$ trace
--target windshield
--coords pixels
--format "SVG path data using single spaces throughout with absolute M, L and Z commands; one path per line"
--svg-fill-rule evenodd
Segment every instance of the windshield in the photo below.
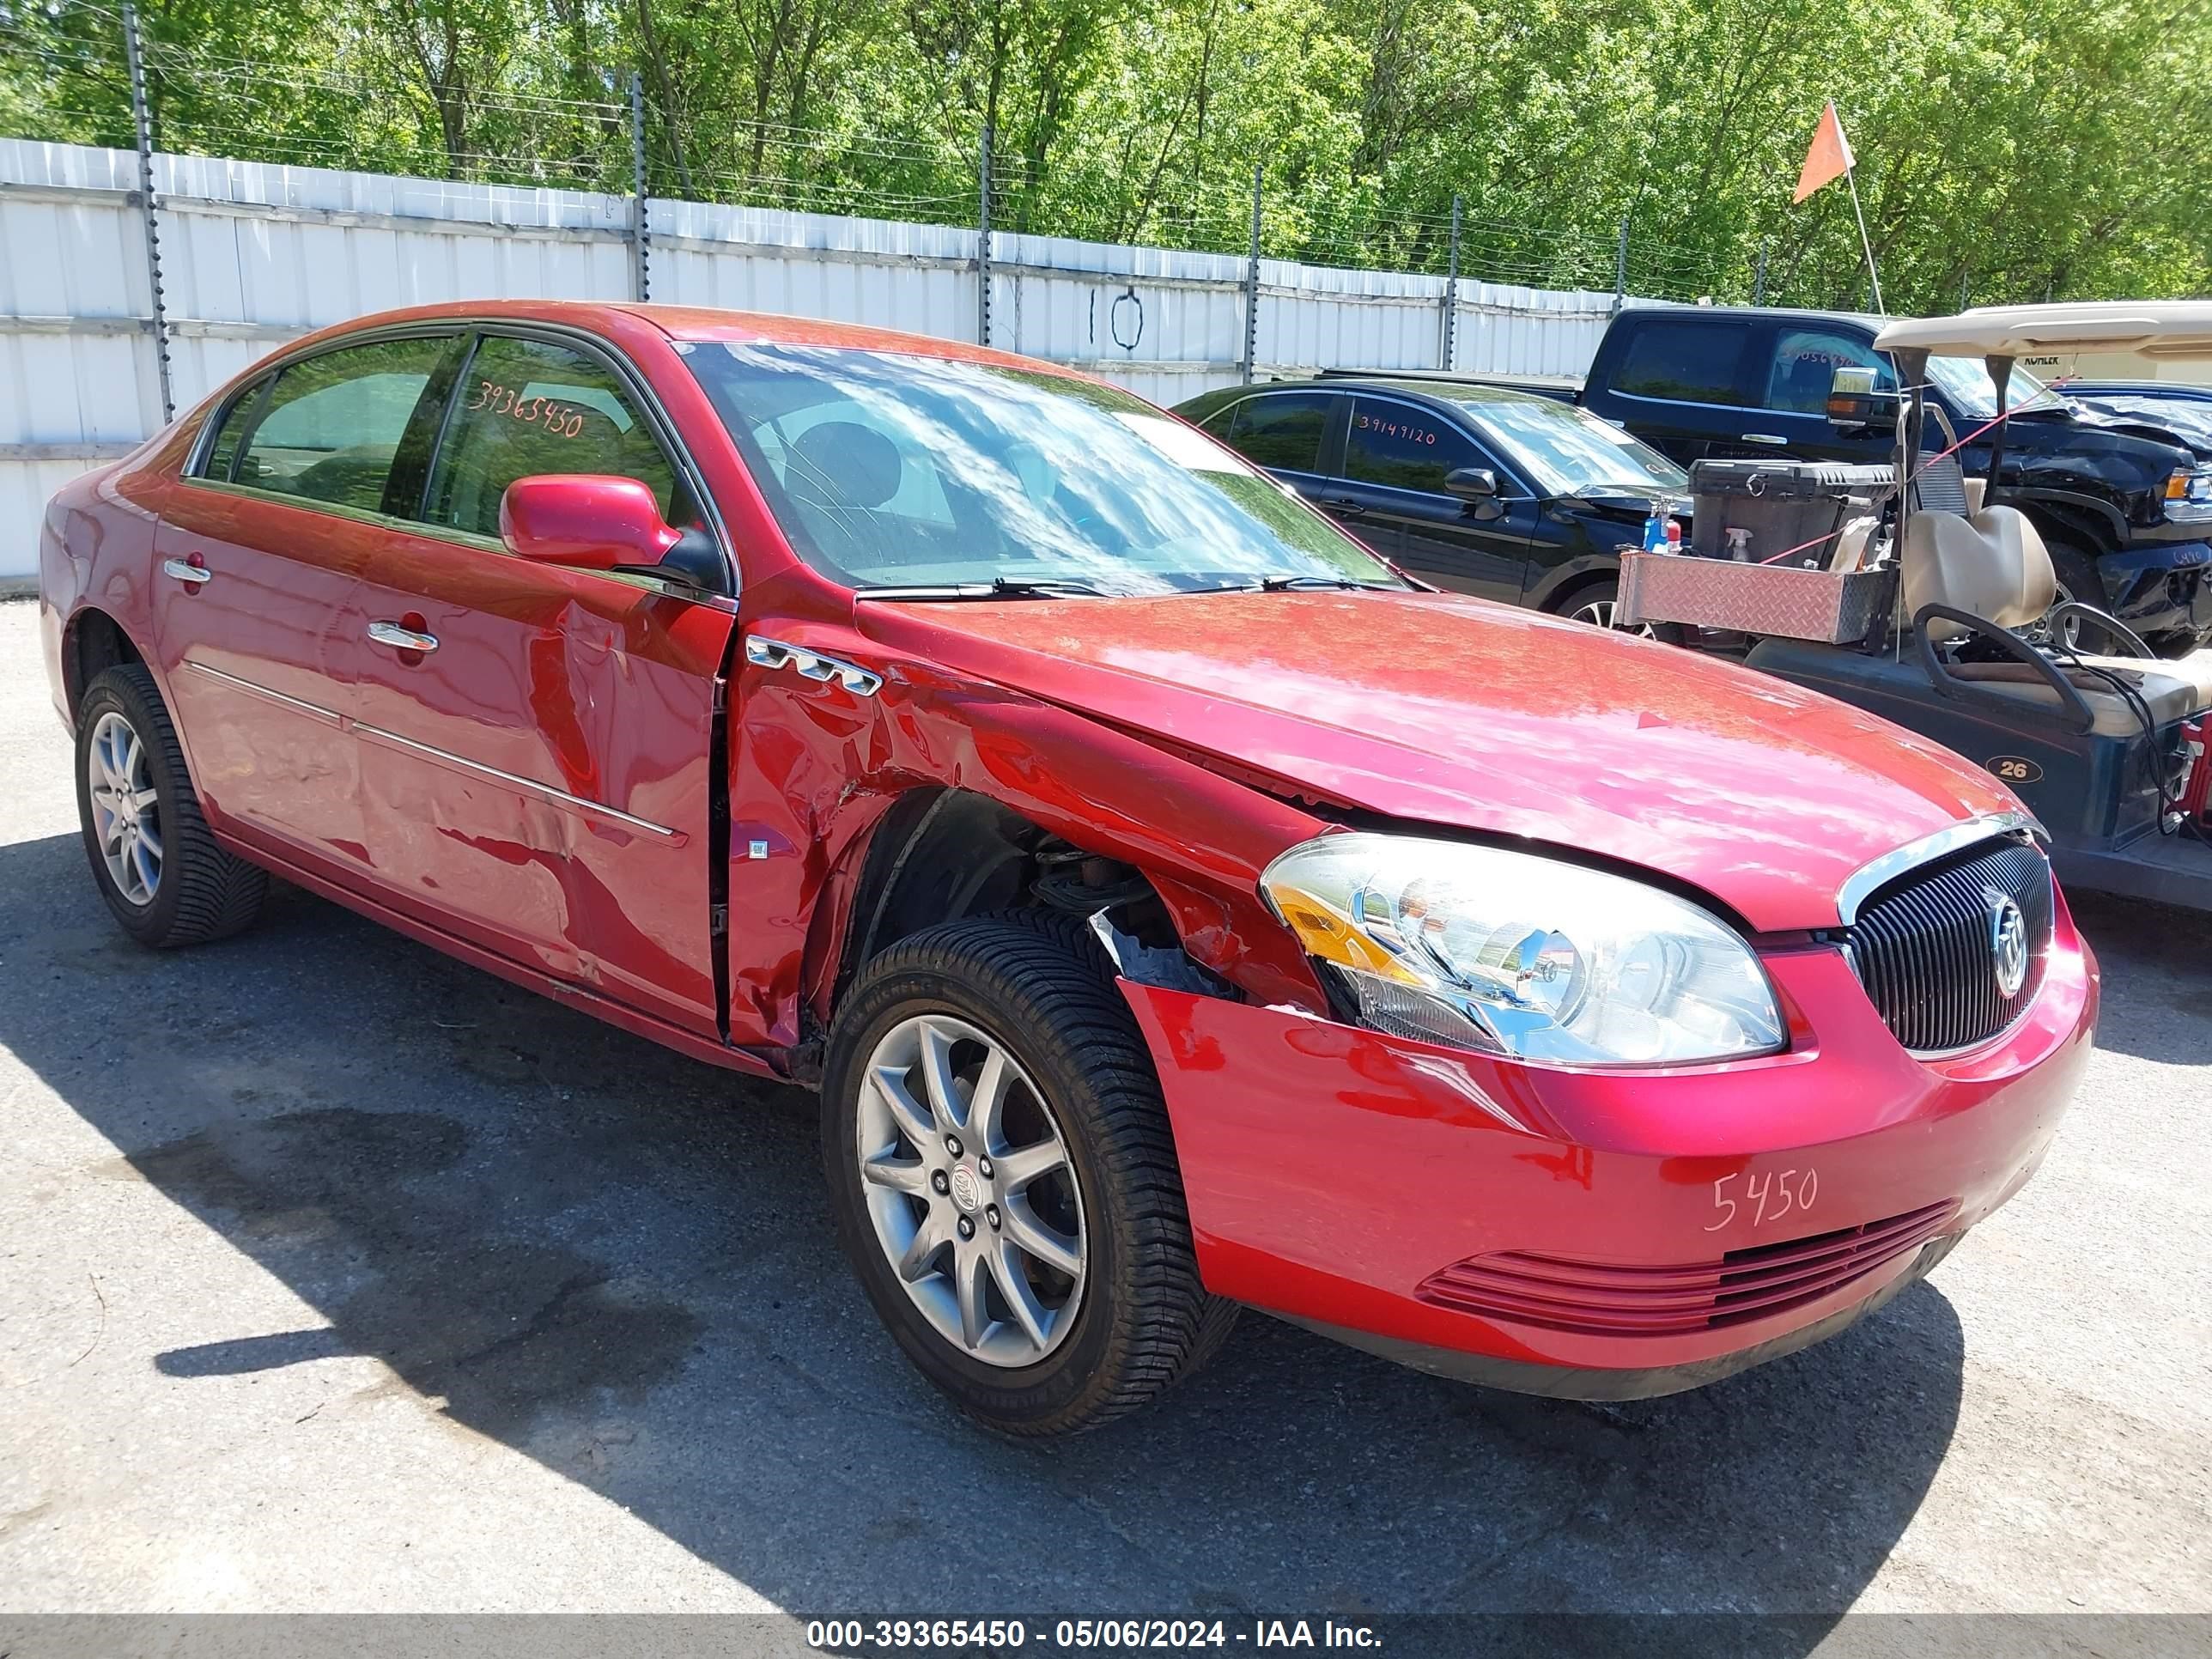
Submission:
M 1643 493 L 1686 491 L 1688 476 L 1680 466 L 1629 434 L 1574 406 L 1546 398 L 1454 400 L 1487 439 L 1501 449 L 1548 495 L 1579 495 L 1616 489 Z
M 1992 419 L 1998 414 L 1995 386 L 1982 358 L 1931 356 L 1928 361 L 1928 375 L 1964 416 L 1982 420 Z M 2065 401 L 2026 370 L 2015 367 L 2008 383 L 2008 401 L 2011 410 L 2063 409 Z
M 691 346 L 688 358 L 797 551 L 818 570 L 855 589 L 1041 583 L 1069 584 L 1112 595 L 1198 592 L 1286 578 L 1402 586 L 1392 571 L 1310 507 L 1212 441 L 1118 389 L 1048 373 L 851 349 L 783 345 Z

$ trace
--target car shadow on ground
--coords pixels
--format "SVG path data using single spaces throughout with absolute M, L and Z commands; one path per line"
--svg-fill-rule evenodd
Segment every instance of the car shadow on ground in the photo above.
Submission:
M 2205 1016 L 2212 1008 L 2212 929 L 2200 913 L 2099 894 L 2068 893 L 2067 898 L 2078 927 L 2098 955 L 2105 976 L 2097 1046 L 2155 1062 L 2197 1065 L 2206 1060 L 2202 1032 Z
M 178 1388 L 344 1352 L 368 1354 L 455 1419 L 595 1490 L 793 1613 L 1245 1613 L 1707 1609 L 1814 1614 L 1808 1644 L 1869 1583 L 1914 1514 L 1955 1429 L 1961 1386 L 1961 1326 L 1936 1280 L 1826 1344 L 1686 1396 L 1607 1407 L 1530 1400 L 1426 1377 L 1249 1314 L 1216 1363 L 1152 1412 L 1070 1443 L 1018 1447 L 987 1437 L 947 1407 L 901 1360 L 837 1255 L 821 1189 L 813 1103 L 796 1091 L 737 1079 L 599 1024 L 288 889 L 255 932 L 195 952 L 155 956 L 127 943 L 96 900 L 74 836 L 0 847 L 0 953 L 24 994 L 0 997 L 0 1040 L 113 1146 L 135 1172 L 319 1309 L 328 1328 L 240 1336 L 218 1306 L 202 1310 L 208 1339 L 147 1357 Z

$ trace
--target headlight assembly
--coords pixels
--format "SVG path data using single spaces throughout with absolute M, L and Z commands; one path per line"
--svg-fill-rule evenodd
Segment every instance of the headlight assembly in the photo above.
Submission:
M 2167 479 L 2163 494 L 2167 519 L 2174 522 L 2193 522 L 2212 520 L 2212 468 L 2176 470 Z
M 1705 910 L 1650 886 L 1548 858 L 1461 843 L 1370 833 L 1343 833 L 1308 841 L 1276 858 L 1261 877 L 1261 892 L 1310 954 L 1340 970 L 1367 1024 L 1383 1031 L 1535 1060 L 1603 1066 L 1665 1066 L 1765 1054 L 1784 1047 L 1783 1023 L 1764 969 L 1741 938 Z

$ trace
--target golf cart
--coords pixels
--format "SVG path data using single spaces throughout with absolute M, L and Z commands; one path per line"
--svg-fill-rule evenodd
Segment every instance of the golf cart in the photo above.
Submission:
M 2212 303 L 2105 303 L 1978 308 L 1954 317 L 1893 321 L 1877 337 L 1906 388 L 1901 405 L 1881 410 L 1870 374 L 1838 368 L 1829 411 L 1838 420 L 1896 421 L 1895 469 L 1830 469 L 1855 476 L 1826 479 L 1802 466 L 1733 462 L 1693 467 L 1695 556 L 1626 555 L 1620 624 L 1660 623 L 1662 636 L 1742 651 L 1746 664 L 1893 720 L 1978 762 L 2011 786 L 2048 831 L 2054 867 L 2069 885 L 2212 910 L 2212 817 L 2207 814 L 2206 711 L 2212 707 L 2212 647 L 2177 660 L 2160 659 L 2118 619 L 2080 603 L 2056 604 L 2052 562 L 2033 522 L 1994 496 L 2004 426 L 1996 422 L 1984 477 L 1962 479 L 1950 453 L 1978 435 L 1930 432 L 1923 389 L 1931 355 L 1984 358 L 2002 408 L 2015 359 L 2056 350 L 2134 350 L 2152 357 L 2212 358 Z

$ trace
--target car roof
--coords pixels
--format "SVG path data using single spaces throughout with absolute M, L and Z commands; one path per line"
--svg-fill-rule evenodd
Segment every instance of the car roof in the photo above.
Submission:
M 1638 306 L 1621 313 L 1644 319 L 1662 316 L 1673 319 L 1698 320 L 1717 319 L 1747 321 L 1751 320 L 1855 324 L 1877 331 L 1892 319 L 1878 314 L 1849 310 L 1829 310 L 1741 306 Z
M 323 329 L 297 344 L 319 343 L 362 330 L 402 324 L 454 320 L 536 322 L 606 332 L 627 320 L 648 326 L 672 340 L 689 343 L 798 345 L 866 350 L 1020 368 L 1087 380 L 1095 378 L 1054 363 L 967 343 L 848 323 L 717 308 L 631 302 L 489 299 L 450 301 L 372 313 Z
M 1398 378 L 1383 372 L 1370 376 L 1339 372 L 1319 377 L 1271 381 L 1251 386 L 1227 389 L 1240 392 L 1269 392 L 1310 389 L 1333 392 L 1381 392 L 1434 404 L 1460 404 L 1482 402 L 1548 404 L 1559 407 L 1576 407 L 1544 394 L 1491 381 L 1480 377 L 1459 378 L 1438 374 L 1424 374 L 1421 378 Z M 1572 386 L 1571 380 L 1562 380 L 1562 386 Z

